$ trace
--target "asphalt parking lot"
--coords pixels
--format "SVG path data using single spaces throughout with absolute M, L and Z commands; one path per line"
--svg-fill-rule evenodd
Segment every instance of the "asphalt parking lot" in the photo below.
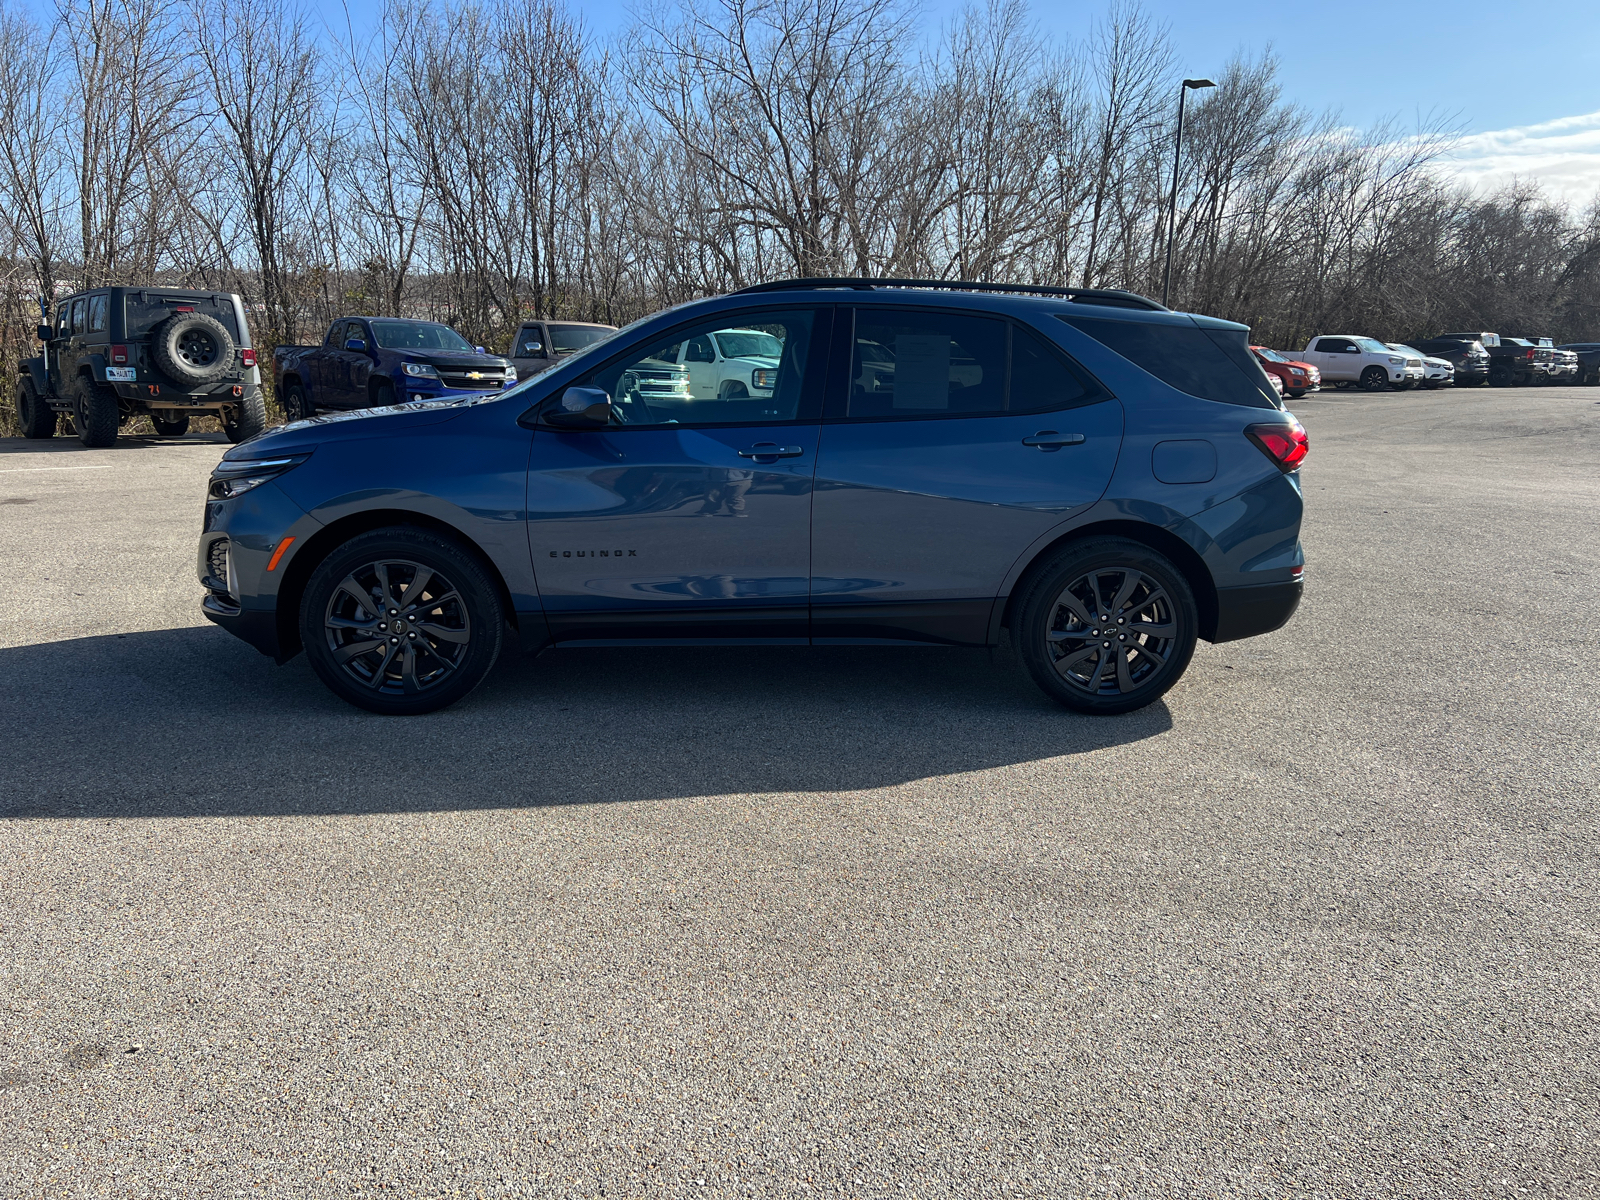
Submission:
M 465 1196 L 1568 1196 L 1600 1194 L 1600 685 L 1600 388 L 1313 396 L 1292 404 L 1309 429 L 1306 604 L 1290 627 L 1262 639 L 1199 649 L 1188 677 L 1160 704 L 1127 718 L 1083 719 L 1052 707 L 1003 652 L 795 649 L 566 651 L 506 662 L 468 702 L 427 718 L 388 720 L 344 707 L 297 660 L 280 669 L 200 618 L 193 560 L 203 487 L 221 440 L 0 443 L 0 718 L 0 1196 L 460 1195 Z

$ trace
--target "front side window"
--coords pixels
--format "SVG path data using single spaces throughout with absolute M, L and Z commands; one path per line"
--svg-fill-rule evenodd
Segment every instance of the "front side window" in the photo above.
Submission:
M 590 326 L 581 326 L 553 324 L 549 326 L 550 344 L 555 353 L 564 355 L 575 352 L 602 341 L 612 334 L 612 330 Z
M 105 333 L 108 327 L 108 297 L 104 293 L 90 298 L 89 307 L 89 332 L 94 333 Z
M 614 421 L 629 426 L 737 424 L 794 421 L 806 414 L 802 404 L 816 313 L 807 309 L 744 314 L 735 325 L 726 318 L 682 330 L 616 358 L 580 379 L 579 386 L 599 388 L 611 398 Z M 712 339 L 731 329 L 760 333 L 775 353 L 765 358 L 716 361 Z
M 375 319 L 371 323 L 377 347 L 389 349 L 443 350 L 472 352 L 475 348 L 453 329 L 437 323 L 388 319 Z M 359 326 L 353 323 L 354 332 L 346 336 L 363 337 Z
M 66 336 L 70 331 L 70 304 L 64 303 L 58 307 L 56 327 L 58 336 Z
M 1249 351 L 1245 331 L 1131 321 L 1121 321 L 1061 315 L 1061 319 L 1169 385 L 1192 396 L 1219 402 L 1258 407 L 1280 408 L 1276 391 L 1267 375 Z

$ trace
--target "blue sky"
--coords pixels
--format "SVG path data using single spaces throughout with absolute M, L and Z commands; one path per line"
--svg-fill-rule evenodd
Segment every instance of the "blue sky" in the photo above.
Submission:
M 1470 135 L 1447 169 L 1469 184 L 1490 188 L 1515 176 L 1540 178 L 1551 191 L 1581 205 L 1600 191 L 1600 0 L 1543 0 L 1535 6 L 1509 1 L 1346 0 L 1341 3 L 1297 3 L 1293 0 L 1145 0 L 1146 12 L 1169 25 L 1186 75 L 1210 75 L 1240 50 L 1253 55 L 1270 44 L 1282 58 L 1285 97 L 1315 110 L 1338 109 L 1346 123 L 1364 128 L 1389 117 L 1408 127 L 1430 113 L 1448 116 Z M 1105 10 L 1104 0 L 1033 0 L 1032 10 L 1041 32 L 1051 39 L 1082 39 Z M 588 0 L 579 6 L 592 29 L 601 34 L 614 32 L 630 21 L 631 0 Z M 962 0 L 926 0 L 924 36 L 936 37 L 940 25 L 963 7 Z

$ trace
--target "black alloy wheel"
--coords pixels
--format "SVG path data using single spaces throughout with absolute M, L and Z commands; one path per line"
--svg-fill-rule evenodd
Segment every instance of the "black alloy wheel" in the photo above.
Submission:
M 210 331 L 203 328 L 189 328 L 182 331 L 175 340 L 173 349 L 175 357 L 197 372 L 207 372 L 219 360 L 221 347 Z
M 286 422 L 292 422 L 309 418 L 315 414 L 315 409 L 302 386 L 298 384 L 289 384 L 283 391 L 282 406 Z
M 1199 625 L 1192 592 L 1181 572 L 1163 556 L 1140 543 L 1119 539 L 1096 539 L 1068 547 L 1035 576 L 1022 599 L 1011 631 L 1019 659 L 1042 690 L 1068 708 L 1095 714 L 1124 713 L 1150 704 L 1178 681 L 1191 659 Z
M 303 595 L 300 613 L 300 636 L 314 670 L 329 688 L 348 702 L 386 716 L 433 712 L 457 701 L 481 683 L 499 656 L 506 619 L 499 592 L 478 560 L 456 543 L 424 530 L 400 527 L 360 535 L 336 550 L 315 569 Z
M 1362 373 L 1360 380 L 1362 387 L 1369 391 L 1383 391 L 1388 384 L 1387 374 L 1382 367 L 1372 366 L 1365 369 Z

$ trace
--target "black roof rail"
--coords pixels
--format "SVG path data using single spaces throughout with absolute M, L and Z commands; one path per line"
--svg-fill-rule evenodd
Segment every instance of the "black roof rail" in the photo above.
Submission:
M 1156 301 L 1133 292 L 1117 289 L 1063 288 L 1041 285 L 904 278 L 833 277 L 803 277 L 753 285 L 730 293 L 737 295 L 806 289 L 841 288 L 872 290 L 879 288 L 901 288 L 1004 293 L 1026 295 L 1058 296 L 1073 302 L 1166 312 L 1171 310 Z

